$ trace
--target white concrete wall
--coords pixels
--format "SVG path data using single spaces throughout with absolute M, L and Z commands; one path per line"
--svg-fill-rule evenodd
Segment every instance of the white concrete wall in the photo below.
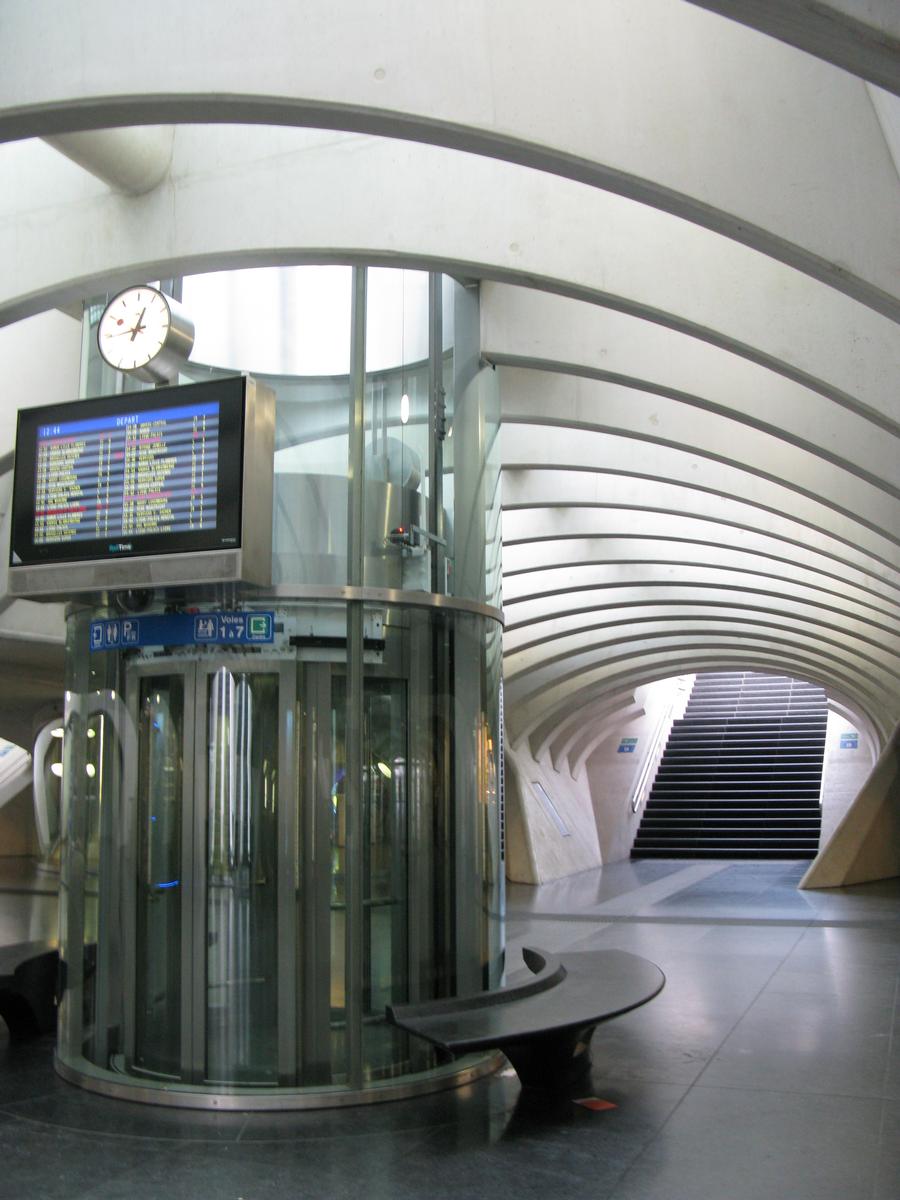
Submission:
M 829 711 L 823 767 L 822 788 L 822 821 L 820 847 L 824 847 L 849 809 L 872 770 L 877 757 L 870 739 L 858 726 L 842 715 Z M 855 733 L 857 745 L 853 748 L 850 744 Z
M 593 810 L 586 777 L 574 780 L 566 768 L 555 770 L 548 756 L 536 761 L 525 746 L 508 750 L 506 756 L 506 781 L 507 875 L 512 881 L 537 884 L 599 866 L 601 861 Z M 544 788 L 568 833 L 562 833 L 535 787 L 536 782 Z
M 898 725 L 864 784 L 830 838 L 808 869 L 799 886 L 805 888 L 841 887 L 900 876 L 900 725 Z
M 82 331 L 81 322 L 57 310 L 51 310 L 9 326 L 0 326 L 0 368 L 4 382 L 4 394 L 0 409 L 0 455 L 14 449 L 17 409 L 73 400 L 78 394 Z
M 607 734 L 587 759 L 585 769 L 592 800 L 603 864 L 629 858 L 643 810 L 632 811 L 632 797 L 644 763 L 648 755 L 653 753 L 653 741 L 660 720 L 675 696 L 675 680 L 665 680 L 639 688 L 635 694 L 635 704 L 610 717 L 607 723 Z M 624 750 L 623 739 L 638 739 L 633 751 Z

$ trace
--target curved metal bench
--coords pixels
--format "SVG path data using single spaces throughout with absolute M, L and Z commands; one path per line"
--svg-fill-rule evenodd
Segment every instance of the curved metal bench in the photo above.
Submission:
M 19 1040 L 54 1032 L 56 1027 L 56 996 L 59 962 L 58 949 L 51 942 L 26 942 L 0 948 L 0 1016 L 5 1021 L 12 1039 Z
M 589 1043 L 596 1025 L 645 1004 L 660 992 L 666 980 L 660 968 L 647 960 L 621 950 L 573 951 L 556 956 L 535 948 L 523 949 L 523 957 L 534 978 L 486 993 L 413 1004 L 388 1006 L 387 1017 L 393 1024 L 432 1043 L 447 1057 L 496 1048 L 502 1050 L 514 1067 L 523 1086 L 550 1089 L 565 1087 L 583 1075 L 590 1066 Z

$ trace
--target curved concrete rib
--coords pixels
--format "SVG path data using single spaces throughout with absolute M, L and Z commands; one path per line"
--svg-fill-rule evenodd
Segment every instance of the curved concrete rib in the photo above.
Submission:
M 893 199 L 897 180 L 863 81 L 716 15 L 667 0 L 644 0 L 639 11 L 627 0 L 577 6 L 566 21 L 538 0 L 483 0 L 455 9 L 452 20 L 438 22 L 416 0 L 399 0 L 388 9 L 316 0 L 299 8 L 268 0 L 210 23 L 205 8 L 161 0 L 150 10 L 130 9 L 128 30 L 141 58 L 107 53 L 105 15 L 61 0 L 37 0 L 6 13 L 5 53 L 0 61 L 0 137 L 8 139 L 125 125 L 194 122 L 312 125 L 418 140 L 513 161 L 623 194 L 706 226 L 789 263 L 886 312 L 898 315 L 897 262 L 887 248 L 897 246 L 900 217 Z M 832 120 L 821 121 L 821 95 L 828 90 Z M 429 61 L 428 78 L 409 64 Z M 809 195 L 830 199 L 810 210 Z M 687 130 L 693 133 L 691 153 L 684 153 Z M 851 226 L 859 232 L 850 246 L 845 233 Z M 704 87 L 694 86 L 702 63 Z
M 44 139 L 55 149 L 116 190 L 135 196 L 143 194 L 157 187 L 168 174 L 174 140 L 174 126 L 102 130 L 51 135 Z

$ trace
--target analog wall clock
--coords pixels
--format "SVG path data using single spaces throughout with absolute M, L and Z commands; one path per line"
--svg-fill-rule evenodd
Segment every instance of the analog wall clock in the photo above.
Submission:
M 157 383 L 168 382 L 176 378 L 179 365 L 188 359 L 193 344 L 194 326 L 177 302 L 150 285 L 135 285 L 115 295 L 103 312 L 98 327 L 98 346 L 102 357 L 110 366 L 149 382 Z

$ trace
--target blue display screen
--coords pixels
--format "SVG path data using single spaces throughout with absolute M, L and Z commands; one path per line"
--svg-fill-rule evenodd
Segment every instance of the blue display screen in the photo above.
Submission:
M 103 539 L 120 541 L 151 534 L 176 533 L 215 529 L 217 519 L 219 403 L 209 402 L 39 425 L 35 456 L 34 545 Z
M 244 381 L 237 378 L 19 411 L 10 562 L 14 565 L 234 547 L 240 544 Z

